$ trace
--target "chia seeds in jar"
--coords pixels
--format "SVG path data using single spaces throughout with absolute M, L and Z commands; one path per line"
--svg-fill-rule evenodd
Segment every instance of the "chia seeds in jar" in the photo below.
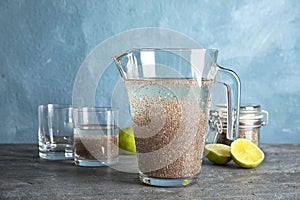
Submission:
M 267 125 L 268 121 L 268 112 L 264 110 L 261 110 L 261 106 L 259 105 L 254 104 L 251 104 L 247 105 L 243 105 L 240 107 L 239 128 L 239 132 L 238 134 L 239 138 L 244 138 L 249 140 L 253 142 L 254 144 L 259 145 L 260 128 L 263 126 Z M 227 131 L 227 107 L 224 105 L 217 105 L 216 108 L 217 113 L 218 111 L 218 116 L 220 119 L 220 123 L 222 123 L 222 130 L 218 133 L 217 140 L 216 138 L 217 143 L 221 143 L 225 144 L 230 145 L 232 141 L 227 139 L 226 135 Z

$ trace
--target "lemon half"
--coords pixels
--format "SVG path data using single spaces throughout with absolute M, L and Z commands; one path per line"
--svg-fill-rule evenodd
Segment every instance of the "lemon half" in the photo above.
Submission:
M 261 164 L 265 157 L 263 151 L 257 146 L 249 140 L 240 138 L 231 143 L 231 147 L 230 150 L 231 156 L 235 163 L 244 168 L 253 168 Z

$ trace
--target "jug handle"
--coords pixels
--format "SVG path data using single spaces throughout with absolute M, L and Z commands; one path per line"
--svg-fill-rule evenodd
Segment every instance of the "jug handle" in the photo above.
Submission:
M 217 75 L 216 81 L 224 85 L 226 89 L 227 101 L 227 131 L 226 135 L 227 139 L 232 140 L 234 140 L 238 138 L 239 126 L 239 115 L 240 105 L 241 89 L 241 85 L 240 80 L 237 74 L 232 70 L 222 67 L 218 65 L 218 68 Z M 219 78 L 221 80 L 217 80 Z M 223 81 L 226 80 L 228 81 Z

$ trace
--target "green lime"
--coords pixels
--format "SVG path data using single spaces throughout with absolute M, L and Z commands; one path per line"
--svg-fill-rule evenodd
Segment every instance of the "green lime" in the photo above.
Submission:
M 231 160 L 230 153 L 230 146 L 222 144 L 218 144 L 219 143 L 215 144 L 209 144 L 205 145 L 204 152 L 207 158 L 212 162 L 216 164 L 223 165 L 227 163 Z
M 136 148 L 135 144 L 134 133 L 133 128 L 124 128 L 119 130 L 119 147 L 120 149 L 130 153 L 136 153 Z
M 231 148 L 230 153 L 231 151 L 231 156 L 235 163 L 244 168 L 253 168 L 261 164 L 264 159 L 264 154 L 262 150 L 257 146 L 249 140 L 240 138 L 231 143 Z

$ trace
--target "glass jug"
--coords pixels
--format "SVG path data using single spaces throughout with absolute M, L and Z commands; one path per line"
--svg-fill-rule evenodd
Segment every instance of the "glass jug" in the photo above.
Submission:
M 130 111 L 134 130 L 140 179 L 143 183 L 156 186 L 185 186 L 197 182 L 199 177 L 202 163 L 202 159 L 212 94 L 212 86 L 215 82 L 219 82 L 216 77 L 223 79 L 226 78 L 228 82 L 220 81 L 225 86 L 227 93 L 227 109 L 228 113 L 227 122 L 227 138 L 233 140 L 237 138 L 238 130 L 233 126 L 237 127 L 234 123 L 239 124 L 238 120 L 233 120 L 233 113 L 239 114 L 240 100 L 240 82 L 238 76 L 231 70 L 218 66 L 216 62 L 218 50 L 214 49 L 165 49 L 144 48 L 129 50 L 121 55 L 112 57 L 125 83 L 127 89 L 130 105 Z

